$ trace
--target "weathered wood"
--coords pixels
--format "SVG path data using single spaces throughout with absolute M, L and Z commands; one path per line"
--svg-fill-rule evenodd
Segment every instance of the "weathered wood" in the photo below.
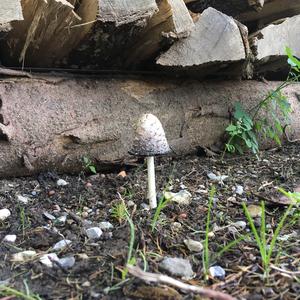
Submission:
M 272 24 L 264 28 L 260 31 L 252 36 L 250 40 L 251 42 L 253 51 L 256 57 L 255 70 L 258 73 L 263 73 L 267 71 L 271 71 L 274 72 L 278 71 L 287 70 L 289 66 L 286 61 L 287 60 L 286 56 L 285 47 L 288 47 L 292 49 L 295 56 L 300 57 L 300 36 L 299 32 L 300 24 L 300 15 L 285 19 L 278 24 Z
M 74 8 L 67 0 L 22 0 L 22 5 L 24 17 L 23 21 L 12 22 L 12 29 L 2 45 L 1 54 L 5 61 L 9 65 L 17 65 L 21 63 L 31 66 L 39 66 L 48 65 L 65 56 L 74 46 L 75 39 L 71 44 L 71 40 L 69 28 L 79 23 L 82 19 L 74 12 Z
M 158 79 L 133 80 L 111 79 L 80 79 L 56 78 L 44 80 L 40 77 L 36 79 L 19 79 L 0 81 L 1 106 L 0 111 L 0 177 L 35 174 L 47 170 L 56 170 L 60 172 L 76 172 L 82 168 L 82 157 L 86 156 L 100 166 L 106 161 L 121 161 L 129 159 L 127 152 L 131 146 L 134 133 L 134 124 L 143 112 L 152 112 L 162 121 L 169 143 L 175 152 L 189 153 L 195 150 L 197 146 L 207 147 L 222 140 L 224 129 L 230 120 L 228 110 L 232 109 L 234 102 L 240 101 L 248 108 L 257 104 L 271 88 L 278 86 L 279 82 L 269 82 L 243 81 L 238 84 L 234 81 L 220 82 L 178 81 Z M 286 88 L 284 92 L 290 101 L 293 109 L 291 124 L 295 134 L 290 136 L 291 140 L 300 137 L 300 105 L 295 93 L 300 93 L 300 84 Z
M 283 18 L 290 17 L 300 14 L 300 0 L 270 0 L 265 2 L 263 8 L 259 11 L 253 11 L 249 10 L 247 11 L 241 12 L 235 16 L 239 20 L 243 23 L 248 25 L 249 27 L 256 28 L 262 28 L 271 23 L 275 21 Z
M 157 7 L 156 6 L 155 1 L 149 0 L 142 0 L 144 1 L 136 0 L 108 0 L 99 2 L 99 9 L 98 20 L 104 22 L 104 23 L 108 22 L 112 22 L 119 26 L 125 24 L 133 23 L 137 21 L 148 19 L 153 15 L 153 13 L 157 11 Z
M 228 15 L 233 17 L 249 27 L 252 31 L 261 28 L 274 21 L 282 18 L 289 17 L 300 14 L 300 2 L 297 0 L 268 0 L 264 1 L 260 0 L 208 0 L 204 1 L 200 0 L 186 0 L 188 8 L 194 12 L 198 12 L 200 13 L 210 6 Z
M 158 9 L 155 0 L 136 1 L 128 0 L 107 0 L 103 1 L 95 0 L 84 0 L 76 3 L 76 9 L 68 0 L 21 0 L 24 14 L 24 20 L 12 23 L 13 28 L 1 46 L 1 56 L 7 65 L 22 65 L 34 67 L 51 67 L 57 65 L 96 65 L 111 58 L 111 63 L 118 55 L 112 55 L 112 49 L 122 52 L 123 50 L 118 48 L 126 44 L 135 33 L 146 25 L 147 21 Z M 71 52 L 72 52 L 72 59 L 68 59 Z
M 11 26 L 10 22 L 16 21 L 19 20 L 23 20 L 22 8 L 21 5 L 20 0 L 4 0 L 0 2 L 0 30 L 1 36 L 0 36 L 2 39 L 3 34 L 6 33 L 11 30 Z
M 127 58 L 125 54 L 136 38 L 145 27 L 152 16 L 159 11 L 155 0 L 147 0 L 143 1 L 135 0 L 105 0 L 103 1 L 97 0 L 98 9 L 98 13 L 95 20 L 89 32 L 79 45 L 66 60 L 67 64 L 70 65 L 93 69 L 103 69 L 124 68 L 124 63 Z
M 22 0 L 1 0 L 0 7 L 0 24 L 3 24 L 8 23 L 14 21 L 23 20 L 23 17 L 21 4 L 20 1 Z
M 238 26 L 232 18 L 212 8 L 208 8 L 202 13 L 200 19 L 195 23 L 195 27 L 190 36 L 184 39 L 178 41 L 166 52 L 157 59 L 157 64 L 166 67 L 200 67 L 205 68 L 222 63 L 227 64 L 244 60 L 246 56 L 243 40 Z
M 135 65 L 150 58 L 152 58 L 159 53 L 163 39 L 174 40 L 187 37 L 191 32 L 194 26 L 194 23 L 183 1 L 184 0 L 163 0 L 158 2 L 158 6 L 159 10 L 156 14 L 152 16 L 144 30 L 138 35 L 136 41 L 127 53 L 126 65 Z

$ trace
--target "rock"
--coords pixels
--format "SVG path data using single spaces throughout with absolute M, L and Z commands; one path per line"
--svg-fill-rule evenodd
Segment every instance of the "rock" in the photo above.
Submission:
M 55 193 L 55 191 L 54 190 L 50 190 L 48 193 L 49 196 L 53 196 Z
M 53 261 L 57 261 L 58 263 L 59 259 L 56 253 L 49 253 L 47 254 L 46 254 L 40 257 L 39 261 L 44 265 L 50 268 L 54 267 L 53 266 Z
M 215 236 L 215 233 L 213 231 L 209 231 L 211 232 L 208 232 L 208 237 L 211 238 Z
M 67 215 L 63 215 L 59 217 L 56 219 L 56 224 L 60 226 L 64 226 L 66 222 L 67 218 Z
M 81 215 L 82 218 L 87 218 L 89 214 L 88 213 L 87 211 L 83 211 Z
M 134 201 L 130 200 L 127 202 L 127 206 L 129 207 L 133 207 L 135 205 Z
M 28 204 L 29 200 L 28 198 L 21 195 L 17 195 L 17 201 L 23 204 Z
M 200 187 L 198 187 L 200 188 L 196 190 L 196 193 L 203 194 L 205 195 L 208 194 L 208 190 L 204 188 Z
M 3 209 L 1 209 L 0 212 L 0 221 L 3 221 L 7 219 L 11 214 L 10 210 L 9 210 L 5 208 Z
M 125 177 L 127 176 L 126 171 L 122 170 L 124 171 L 119 172 L 117 176 L 118 177 L 126 178 Z
M 98 227 L 92 227 L 87 229 L 86 230 L 86 235 L 87 235 L 89 239 L 99 239 L 103 233 L 101 229 Z
M 244 221 L 238 221 L 232 224 L 232 225 L 237 228 L 242 230 L 246 228 L 247 223 Z
M 75 263 L 75 259 L 74 256 L 69 256 L 59 259 L 59 263 L 61 267 L 65 269 L 69 269 L 73 267 Z
M 81 253 L 77 254 L 77 257 L 83 260 L 85 260 L 89 259 L 89 256 L 85 253 Z
M 282 241 L 286 241 L 291 238 L 296 238 L 298 235 L 299 234 L 295 231 L 292 232 L 292 233 L 280 236 L 277 237 L 277 240 Z
M 92 183 L 88 182 L 85 184 L 86 189 L 87 188 L 91 188 L 92 187 Z
M 221 175 L 217 176 L 217 175 L 211 172 L 207 174 L 208 178 L 213 181 L 215 182 L 222 183 L 230 176 L 225 175 Z
M 53 250 L 55 251 L 59 251 L 62 250 L 67 247 L 73 242 L 70 240 L 62 239 L 64 240 L 62 240 L 58 242 L 53 246 Z
M 58 179 L 56 183 L 58 187 L 59 186 L 64 186 L 68 185 L 68 181 L 67 183 L 66 181 L 62 179 Z
M 203 246 L 201 242 L 190 239 L 185 239 L 184 242 L 188 249 L 193 252 L 201 252 L 203 250 Z
M 17 236 L 15 235 L 7 235 L 3 238 L 3 242 L 14 243 L 16 240 Z
M 189 260 L 180 258 L 165 257 L 163 260 L 159 265 L 159 266 L 162 270 L 166 271 L 172 275 L 175 276 L 182 277 L 186 279 L 191 279 L 194 275 L 191 264 L 190 264 Z
M 213 266 L 209 268 L 209 272 L 210 276 L 212 276 L 214 278 L 221 279 L 219 280 L 224 280 L 226 274 L 224 269 L 222 267 L 218 266 Z
M 141 209 L 144 210 L 149 211 L 150 210 L 150 206 L 149 205 L 145 203 L 141 203 Z
M 255 205 L 249 205 L 248 208 L 249 213 L 252 218 L 256 218 L 261 217 L 262 211 L 261 206 Z
M 27 250 L 13 254 L 12 259 L 12 261 L 17 262 L 22 262 L 30 260 L 37 254 L 36 251 L 32 250 Z
M 243 186 L 239 185 L 237 185 L 235 189 L 235 193 L 241 195 L 244 193 L 244 190 Z
M 91 285 L 92 284 L 88 281 L 86 281 L 82 283 L 82 287 L 90 287 Z
M 165 199 L 169 200 L 173 202 L 175 202 L 182 205 L 188 205 L 190 204 L 192 200 L 192 196 L 191 193 L 186 190 L 181 190 L 181 191 L 177 193 L 169 192 L 164 192 L 164 195 Z
M 100 222 L 99 225 L 100 229 L 105 230 L 113 229 L 113 225 L 109 222 L 103 221 L 104 222 Z
M 173 222 L 171 225 L 171 229 L 175 231 L 179 231 L 182 227 L 182 224 L 178 222 Z
M 48 219 L 52 221 L 53 221 L 57 218 L 51 214 L 47 212 L 44 212 L 43 215 Z

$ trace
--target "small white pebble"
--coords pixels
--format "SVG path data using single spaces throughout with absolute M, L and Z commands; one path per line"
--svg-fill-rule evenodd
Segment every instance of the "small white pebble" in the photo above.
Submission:
M 101 229 L 98 227 L 92 227 L 87 229 L 86 230 L 86 235 L 87 235 L 89 239 L 99 239 L 103 233 Z
M 58 187 L 59 186 L 64 186 L 68 185 L 68 182 L 62 179 L 58 179 L 56 183 Z
M 40 257 L 39 261 L 44 265 L 50 268 L 54 267 L 53 266 L 53 261 L 59 261 L 59 259 L 56 253 L 50 253 L 46 254 Z
M 21 195 L 17 195 L 17 201 L 24 204 L 28 204 L 29 200 L 28 198 Z
M 62 240 L 58 242 L 53 246 L 53 250 L 58 251 L 62 250 L 68 246 L 73 242 L 69 240 L 64 240 L 66 239 Z
M 13 243 L 16 241 L 17 236 L 15 235 L 6 235 L 3 239 L 4 242 Z
M 0 212 L 0 221 L 3 221 L 7 219 L 11 214 L 10 210 L 9 210 L 5 208 L 3 209 L 1 209 Z

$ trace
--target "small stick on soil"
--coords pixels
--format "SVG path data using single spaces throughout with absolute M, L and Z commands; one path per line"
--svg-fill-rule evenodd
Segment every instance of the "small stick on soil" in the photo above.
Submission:
M 294 276 L 298 276 L 300 275 L 300 271 L 293 271 L 285 270 L 275 266 L 275 264 L 274 266 L 272 263 L 271 268 L 282 273 L 288 274 Z
M 33 76 L 29 73 L 24 71 L 20 71 L 12 69 L 11 69 L 0 67 L 0 75 L 16 77 L 25 77 L 32 78 Z
M 236 299 L 229 295 L 222 292 L 212 290 L 184 283 L 180 281 L 166 275 L 147 272 L 142 271 L 139 267 L 128 265 L 127 266 L 128 272 L 132 275 L 146 282 L 150 282 L 167 284 L 186 291 L 202 295 L 202 296 L 212 298 L 218 300 L 233 300 Z

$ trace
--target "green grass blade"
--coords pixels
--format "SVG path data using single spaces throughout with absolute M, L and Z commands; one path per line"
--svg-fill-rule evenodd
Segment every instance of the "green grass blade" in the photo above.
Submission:
M 266 254 L 266 250 L 259 236 L 256 228 L 254 224 L 253 218 L 251 216 L 245 203 L 242 203 L 243 208 L 251 230 L 254 236 L 258 247 L 260 252 L 264 268 L 266 265 L 266 261 L 267 259 Z

